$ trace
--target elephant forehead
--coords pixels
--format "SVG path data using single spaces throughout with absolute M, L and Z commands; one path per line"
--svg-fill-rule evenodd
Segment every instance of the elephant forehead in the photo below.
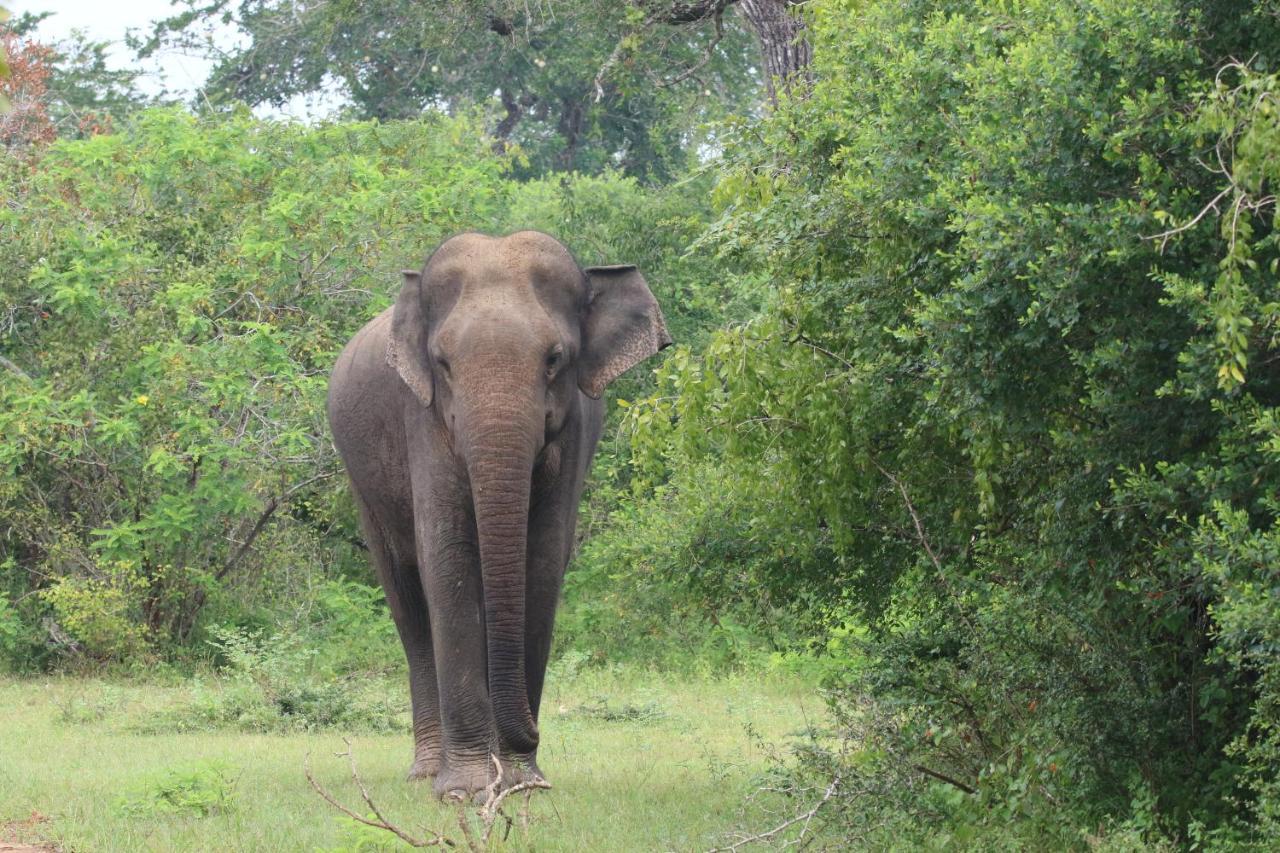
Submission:
M 571 254 L 558 240 L 540 232 L 524 231 L 498 238 L 474 233 L 462 234 L 449 239 L 433 254 L 429 266 L 431 277 L 457 284 L 469 290 L 501 287 L 522 289 L 534 285 L 541 291 L 553 285 L 575 292 L 582 289 L 582 276 Z

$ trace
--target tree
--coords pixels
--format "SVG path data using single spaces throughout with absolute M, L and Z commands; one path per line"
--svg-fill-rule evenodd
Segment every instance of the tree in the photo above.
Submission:
M 706 600 L 710 619 L 736 599 L 750 613 L 766 601 L 827 625 L 820 646 L 860 628 L 837 709 L 849 735 L 840 752 L 816 742 L 808 765 L 840 777 L 840 795 L 826 807 L 864 847 L 926 847 L 984 835 L 983 848 L 1078 847 L 1084 827 L 1109 826 L 1110 842 L 1275 846 L 1280 833 L 1280 614 L 1274 585 L 1280 544 L 1280 287 L 1274 184 L 1280 178 L 1276 18 L 1270 5 L 1242 0 L 1204 2 L 827 0 L 816 5 L 807 30 L 816 47 L 811 92 L 790 99 L 727 145 L 717 197 L 726 210 L 701 243 L 762 272 L 774 290 L 761 317 L 717 333 L 700 354 L 677 347 L 664 363 L 656 396 L 630 408 L 642 478 L 661 484 L 637 531 L 662 530 L 659 553 L 646 552 L 642 536 L 592 543 L 591 554 L 624 554 Z
M 776 103 L 780 92 L 787 92 L 796 84 L 806 85 L 811 82 L 810 67 L 812 60 L 812 49 L 805 32 L 805 22 L 798 12 L 805 0 L 741 0 L 740 6 L 756 35 L 759 42 L 764 63 L 764 76 L 771 101 Z
M 137 45 L 144 55 L 170 44 L 215 55 L 218 60 L 203 93 L 215 105 L 233 101 L 280 106 L 297 96 L 330 93 L 344 100 L 355 116 L 382 119 L 413 117 L 430 108 L 456 112 L 475 104 L 490 110 L 490 128 L 502 146 L 520 146 L 534 172 L 576 170 L 596 172 L 614 166 L 641 177 L 660 179 L 672 174 L 699 144 L 701 122 L 750 105 L 756 85 L 749 60 L 750 36 L 744 29 L 715 15 L 690 20 L 691 26 L 636 26 L 646 15 L 635 5 L 552 0 L 532 4 L 517 0 L 482 3 L 472 0 L 427 4 L 411 0 L 378 0 L 356 6 L 336 0 L 244 2 L 235 8 L 229 0 L 189 1 L 187 11 L 159 23 L 149 40 Z M 246 36 L 245 46 L 218 53 L 211 27 L 230 23 Z M 597 73 L 612 58 L 609 75 L 601 79 Z
M 29 91 L 23 96 L 32 107 L 38 99 L 41 114 L 51 123 L 56 136 L 72 137 L 99 132 L 112 126 L 113 120 L 122 118 L 147 105 L 160 103 L 163 99 L 146 97 L 139 92 L 136 83 L 142 72 L 131 69 L 111 69 L 107 63 L 108 42 L 90 40 L 83 32 L 76 30 L 67 38 L 50 44 L 40 43 L 34 37 L 36 26 L 52 13 L 32 14 L 26 13 L 0 26 L 0 32 L 7 32 L 16 45 L 19 39 L 26 46 L 27 63 L 38 59 L 41 69 L 40 92 Z
M 724 14 L 730 6 L 739 9 L 756 37 L 764 67 L 763 74 L 770 102 L 776 104 L 780 94 L 787 93 L 798 83 L 803 88 L 812 82 L 808 71 L 812 60 L 812 49 L 805 31 L 806 25 L 801 13 L 805 0 L 659 0 L 631 0 L 636 6 L 647 11 L 641 29 L 658 24 L 681 26 L 714 21 L 718 32 Z
M 5 57 L 4 74 L 0 78 L 0 100 L 6 108 L 0 115 L 0 149 L 10 153 L 24 151 L 51 141 L 57 133 L 48 113 L 47 95 L 54 50 L 24 37 L 0 24 L 0 56 Z

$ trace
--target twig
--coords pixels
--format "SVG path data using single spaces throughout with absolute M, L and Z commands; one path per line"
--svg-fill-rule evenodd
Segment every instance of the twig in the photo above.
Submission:
M 1158 234 L 1146 236 L 1142 239 L 1160 241 L 1159 251 L 1163 252 L 1171 238 L 1192 228 L 1204 218 L 1210 210 L 1217 211 L 1217 204 L 1236 188 L 1233 183 L 1224 189 L 1201 209 L 1197 215 L 1185 224 Z
M 486 789 L 486 801 L 480 813 L 484 824 L 483 841 L 487 844 L 497 817 L 501 814 L 501 807 L 506 798 L 515 793 L 528 792 L 539 789 L 548 790 L 553 786 L 543 778 L 537 778 L 517 784 L 499 792 L 498 788 L 502 777 L 501 763 L 496 755 L 490 754 L 495 768 L 495 778 Z M 509 830 L 511 822 L 510 818 L 506 818 Z M 527 810 L 525 816 L 527 821 Z
M 373 800 L 358 773 L 349 738 L 343 738 L 347 748 L 346 752 L 336 755 L 348 757 L 352 778 L 360 792 L 362 798 L 376 819 L 371 820 L 356 813 L 340 803 L 316 781 L 311 771 L 309 752 L 304 764 L 304 773 L 312 788 L 329 804 L 352 819 L 362 824 L 390 832 L 412 847 L 416 848 L 439 847 L 456 847 L 456 842 L 437 832 L 432 839 L 417 839 L 387 820 Z
M 973 623 L 961 604 L 960 597 L 952 586 L 938 556 L 929 541 L 919 515 L 910 498 L 902 482 L 873 458 L 871 464 L 897 488 L 912 519 L 915 527 L 918 540 L 935 568 L 939 580 L 952 599 L 957 612 L 972 629 Z
M 790 343 L 800 343 L 814 351 L 824 355 L 838 362 L 851 371 L 857 369 L 855 365 L 832 351 L 815 343 L 802 334 L 798 334 Z
M 744 838 L 725 847 L 714 848 L 708 853 L 734 853 L 745 846 L 769 840 L 797 823 L 804 823 L 801 832 L 793 843 L 800 843 L 805 837 L 809 830 L 811 822 L 818 812 L 834 795 L 838 789 L 841 782 L 841 777 L 836 776 L 827 787 L 821 799 L 810 809 L 805 813 L 795 816 L 767 831 Z
M 926 535 L 920 518 L 904 486 L 900 480 L 873 459 L 872 464 L 897 488 L 901 495 L 912 519 L 916 530 L 918 539 L 936 569 L 941 573 L 943 569 L 940 561 L 933 549 Z

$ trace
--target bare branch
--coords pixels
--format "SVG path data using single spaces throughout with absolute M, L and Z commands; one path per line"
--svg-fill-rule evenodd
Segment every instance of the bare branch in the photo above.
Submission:
M 30 376 L 13 362 L 3 356 L 0 356 L 0 366 L 6 369 L 20 378 L 29 383 L 33 381 Z
M 918 539 L 936 569 L 942 573 L 942 566 L 926 535 L 922 522 L 904 486 L 900 480 L 873 459 L 872 464 L 897 488 L 902 497 L 912 519 L 915 527 Z
M 439 847 L 456 847 L 456 842 L 439 833 L 434 833 L 434 838 L 420 839 L 412 836 L 386 819 L 372 798 L 358 773 L 349 739 L 343 738 L 348 750 L 336 755 L 348 757 L 352 778 L 360 792 L 362 798 L 374 816 L 373 820 L 358 814 L 340 803 L 316 781 L 311 771 L 309 752 L 304 764 L 304 774 L 313 789 L 329 804 L 352 819 L 362 824 L 387 831 L 395 835 L 410 846 L 416 848 Z
M 951 598 L 959 616 L 971 627 L 973 623 L 961 604 L 960 597 L 952 586 L 937 554 L 933 548 L 927 536 L 921 519 L 903 483 L 890 472 L 880 465 L 876 460 L 872 459 L 872 465 L 897 488 L 912 519 L 918 540 L 936 570 L 939 582 L 944 586 L 947 593 Z
M 239 563 L 249 551 L 253 543 L 280 506 L 280 498 L 272 498 L 268 503 L 243 541 L 227 562 L 216 571 L 214 576 L 216 580 L 221 580 L 229 574 Z
M 714 848 L 708 853 L 734 853 L 745 846 L 770 840 L 798 822 L 803 824 L 800 834 L 792 843 L 798 844 L 802 842 L 809 830 L 812 821 L 819 811 L 835 794 L 841 784 L 841 777 L 836 776 L 829 784 L 820 800 L 809 810 L 793 817 L 767 831 L 744 838 L 725 847 Z
M 938 780 L 953 786 L 969 794 L 977 794 L 976 789 L 947 775 L 940 772 L 919 764 L 913 764 L 913 769 Z
M 1192 228 L 1202 220 L 1211 210 L 1217 213 L 1217 205 L 1221 200 L 1235 189 L 1234 185 L 1229 185 L 1203 207 L 1199 213 L 1189 221 L 1181 226 L 1166 231 L 1159 234 L 1144 236 L 1143 240 L 1160 240 L 1159 252 L 1163 252 L 1168 242 L 1171 238 Z

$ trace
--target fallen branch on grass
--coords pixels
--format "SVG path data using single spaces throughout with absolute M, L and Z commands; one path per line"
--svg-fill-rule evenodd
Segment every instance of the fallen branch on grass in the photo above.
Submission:
M 770 840 L 798 823 L 803 824 L 799 835 L 790 843 L 798 845 L 802 843 L 809 830 L 812 821 L 822 807 L 836 794 L 842 779 L 837 775 L 827 787 L 822 797 L 807 811 L 789 819 L 767 831 L 740 839 L 726 847 L 715 848 L 708 853 L 734 853 L 745 846 Z
M 552 788 L 551 784 L 540 778 L 520 783 L 499 791 L 502 777 L 501 765 L 496 755 L 490 755 L 496 772 L 494 778 L 485 790 L 485 801 L 477 813 L 482 827 L 478 837 L 467 814 L 466 799 L 456 799 L 458 824 L 467 848 L 474 853 L 482 853 L 487 849 L 491 835 L 499 817 L 504 819 L 507 834 L 515 823 L 502 810 L 502 805 L 510 795 L 521 793 L 525 794 L 520 814 L 521 828 L 527 832 L 529 820 L 529 800 L 534 790 Z M 344 738 L 347 750 L 335 756 L 348 758 L 352 779 L 373 816 L 372 818 L 362 816 L 341 803 L 317 782 L 312 773 L 309 753 L 304 763 L 304 774 L 313 789 L 329 804 L 350 818 L 364 825 L 390 832 L 413 848 L 453 848 L 458 846 L 458 842 L 442 833 L 428 830 L 432 834 L 425 838 L 418 838 L 386 819 L 374 801 L 357 770 L 350 740 Z
M 416 838 L 386 819 L 372 798 L 358 773 L 350 741 L 344 737 L 347 751 L 335 755 L 348 758 L 352 778 L 375 819 L 363 817 L 340 803 L 316 781 L 311 771 L 309 752 L 304 764 L 304 773 L 312 788 L 329 804 L 352 819 L 362 824 L 389 832 L 395 835 L 413 848 L 442 847 L 457 847 L 456 842 L 436 831 L 431 838 L 422 839 Z

